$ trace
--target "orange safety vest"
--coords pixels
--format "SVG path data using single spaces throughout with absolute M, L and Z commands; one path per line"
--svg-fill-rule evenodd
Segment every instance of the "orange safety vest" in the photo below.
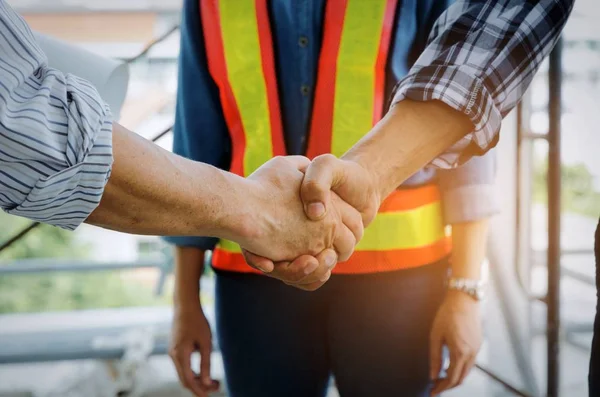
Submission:
M 286 154 L 283 135 L 267 0 L 200 0 L 202 22 L 210 73 L 219 88 L 222 106 L 232 141 L 232 157 L 231 172 L 246 177 L 273 157 Z M 327 2 L 323 43 L 320 58 L 307 155 L 310 159 L 325 152 L 341 156 L 381 119 L 383 110 L 385 71 L 391 32 L 393 28 L 397 0 L 337 0 Z M 398 189 L 385 200 L 349 260 L 336 266 L 334 274 L 353 274 L 389 271 L 425 265 L 441 259 L 450 253 L 450 242 L 444 228 L 439 191 L 435 184 L 412 188 Z M 257 272 L 245 263 L 239 246 L 231 241 L 221 240 L 213 253 L 213 266 L 218 269 L 241 272 Z

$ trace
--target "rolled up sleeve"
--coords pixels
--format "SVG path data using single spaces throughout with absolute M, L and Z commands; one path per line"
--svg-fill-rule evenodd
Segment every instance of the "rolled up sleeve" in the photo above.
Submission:
M 82 223 L 98 205 L 109 177 L 113 160 L 112 155 L 112 117 L 108 106 L 103 102 L 95 88 L 84 80 L 48 67 L 46 57 L 38 46 L 28 26 L 8 5 L 4 0 L 0 0 L 0 206 L 8 213 L 72 230 Z
M 487 218 L 500 212 L 500 205 L 495 187 L 496 167 L 496 157 L 495 150 L 492 150 L 481 157 L 475 157 L 459 167 L 451 169 L 438 169 L 438 180 L 442 197 L 442 205 L 445 224 L 452 224 L 476 221 Z
M 445 11 L 436 22 L 430 35 L 427 46 L 406 77 L 397 84 L 392 105 L 406 98 L 420 101 L 439 100 L 469 117 L 474 127 L 473 131 L 431 163 L 435 166 L 445 168 L 453 167 L 466 161 L 472 156 L 481 155 L 496 145 L 502 118 L 512 110 L 528 87 L 543 60 L 550 52 L 559 37 L 573 6 L 573 0 L 543 0 L 533 1 L 511 0 L 466 1 L 456 2 Z

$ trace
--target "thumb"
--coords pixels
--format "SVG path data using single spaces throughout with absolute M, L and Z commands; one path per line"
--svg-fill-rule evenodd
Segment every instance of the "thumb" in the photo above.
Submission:
M 309 219 L 314 220 L 318 220 L 325 216 L 327 211 L 326 204 L 330 202 L 330 191 L 338 185 L 343 178 L 344 172 L 341 161 L 331 154 L 325 154 L 315 158 L 307 168 L 305 173 L 300 192 L 306 214 Z
M 274 269 L 274 263 L 269 259 L 254 254 L 242 248 L 242 253 L 247 263 L 252 267 L 264 273 L 271 273 Z
M 442 353 L 443 345 L 442 336 L 433 329 L 430 339 L 430 379 L 434 380 L 438 378 L 441 370 L 442 364 Z

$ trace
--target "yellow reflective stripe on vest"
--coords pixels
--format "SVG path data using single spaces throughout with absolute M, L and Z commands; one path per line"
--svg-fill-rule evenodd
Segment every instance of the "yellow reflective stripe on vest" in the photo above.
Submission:
M 371 0 L 367 2 L 360 0 L 348 0 L 339 52 L 337 60 L 334 108 L 332 132 L 331 152 L 338 157 L 342 155 L 357 142 L 372 128 L 375 87 L 375 69 L 387 0 Z
M 428 246 L 445 237 L 444 227 L 441 223 L 441 206 L 439 202 L 435 202 L 410 211 L 390 212 L 379 213 L 374 220 L 365 231 L 363 238 L 356 247 L 357 250 L 380 251 L 417 248 Z M 222 239 L 219 243 L 219 248 L 232 253 L 240 253 L 241 249 L 237 243 Z
M 441 214 L 442 210 L 439 202 L 435 202 L 409 211 L 379 213 L 365 231 L 364 236 L 354 249 L 358 250 L 379 251 L 417 248 L 427 246 L 434 243 L 445 236 L 444 230 L 441 220 Z
M 266 162 L 272 158 L 273 153 L 272 144 L 269 106 L 265 81 L 263 77 L 260 47 L 255 4 L 255 0 L 219 0 L 220 21 L 228 78 L 237 103 L 246 137 L 246 146 L 244 156 L 244 175 L 249 175 Z
M 241 249 L 239 245 L 239 244 L 236 243 L 229 240 L 224 239 L 220 239 L 218 244 L 218 248 L 219 248 L 232 253 L 241 253 Z

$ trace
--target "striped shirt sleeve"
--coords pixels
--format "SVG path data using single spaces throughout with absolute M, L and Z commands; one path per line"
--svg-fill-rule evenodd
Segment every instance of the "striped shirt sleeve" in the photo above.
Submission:
M 48 67 L 46 57 L 36 43 L 31 31 L 25 22 L 4 0 L 0 0 L 0 206 L 8 213 L 72 230 L 84 221 L 99 203 L 110 174 L 112 163 L 112 122 L 109 108 L 102 100 L 94 87 L 84 80 Z
M 427 46 L 406 77 L 397 84 L 393 100 L 394 104 L 406 98 L 420 101 L 439 100 L 468 116 L 474 124 L 474 130 L 446 152 L 433 161 L 432 165 L 443 168 L 449 168 L 465 162 L 473 155 L 481 155 L 496 144 L 502 119 L 514 108 L 528 87 L 540 65 L 556 43 L 572 9 L 575 0 L 458 0 L 437 19 L 430 35 Z

